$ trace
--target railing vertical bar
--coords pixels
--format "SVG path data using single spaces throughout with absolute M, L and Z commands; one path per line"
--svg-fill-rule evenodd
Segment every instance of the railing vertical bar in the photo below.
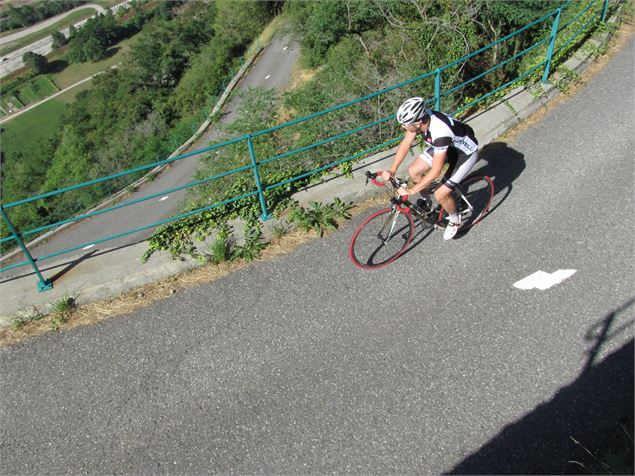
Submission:
M 0 213 L 2 216 L 18 245 L 22 250 L 25 256 L 32 267 L 38 279 L 38 290 L 41 291 L 52 289 L 53 285 L 49 280 L 45 280 L 41 274 L 39 269 L 35 262 L 35 261 L 20 237 L 16 229 L 12 223 L 2 205 L 0 205 Z
M 441 111 L 441 70 L 442 69 L 438 68 L 435 71 L 435 84 L 434 88 L 435 92 L 434 91 L 435 99 L 435 110 L 440 111 Z
M 255 179 L 258 192 L 259 199 L 262 211 L 260 218 L 264 221 L 270 219 L 271 215 L 267 208 L 265 199 L 264 195 L 264 191 L 261 180 L 257 162 L 253 145 L 252 137 L 250 133 L 247 139 L 249 152 L 253 169 Z
M 606 20 L 607 12 L 608 12 L 609 0 L 604 0 L 603 4 L 604 3 L 602 11 L 601 20 L 603 22 L 607 21 Z
M 541 82 L 546 84 L 550 71 L 551 62 L 553 57 L 553 53 L 556 39 L 558 31 L 558 27 L 561 15 L 562 10 L 560 7 L 556 12 L 556 13 L 552 27 L 550 42 L 548 49 L 546 62 L 544 71 Z

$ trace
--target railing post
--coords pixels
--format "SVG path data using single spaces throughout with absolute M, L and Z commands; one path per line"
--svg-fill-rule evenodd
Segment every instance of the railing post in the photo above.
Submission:
M 441 111 L 441 69 L 437 68 L 435 71 L 435 110 L 440 111 Z
M 550 41 L 547 53 L 547 58 L 544 72 L 542 78 L 541 82 L 546 84 L 550 71 L 550 67 L 553 55 L 554 48 L 557 35 L 558 31 L 559 23 L 560 18 L 562 9 L 560 7 L 557 11 L 552 27 Z
M 606 21 L 606 18 L 608 10 L 609 0 L 604 0 L 604 3 L 602 11 L 601 21 L 604 22 Z
M 36 275 L 38 278 L 38 291 L 45 291 L 53 288 L 52 284 L 49 280 L 45 280 L 41 274 L 32 256 L 28 250 L 8 216 L 2 205 L 0 205 L 0 212 L 2 216 L 18 245 L 22 250 L 34 270 Z
M 272 217 L 266 206 L 266 203 L 264 195 L 264 191 L 261 180 L 260 176 L 253 146 L 252 137 L 250 133 L 247 140 L 249 152 L 254 173 L 256 184 L 257 186 L 262 213 L 260 217 L 263 221 L 267 220 Z

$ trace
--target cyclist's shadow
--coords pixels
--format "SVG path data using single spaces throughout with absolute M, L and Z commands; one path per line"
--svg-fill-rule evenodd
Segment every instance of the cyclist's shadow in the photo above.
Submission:
M 494 197 L 490 206 L 488 215 L 490 215 L 505 201 L 512 191 L 513 183 L 521 174 L 524 170 L 526 166 L 523 154 L 510 147 L 504 142 L 492 142 L 485 145 L 479 152 L 479 160 L 470 175 L 486 175 L 490 177 L 494 184 Z
M 476 176 L 487 175 L 492 179 L 494 186 L 494 195 L 488 213 L 483 219 L 485 220 L 505 201 L 512 191 L 513 183 L 520 175 L 526 166 L 523 154 L 510 147 L 504 142 L 492 142 L 485 145 L 479 152 L 479 160 L 474 168 L 468 176 Z M 415 220 L 415 234 L 411 243 L 402 256 L 406 254 L 433 233 L 434 228 Z M 461 230 L 456 238 L 459 239 L 472 229 Z

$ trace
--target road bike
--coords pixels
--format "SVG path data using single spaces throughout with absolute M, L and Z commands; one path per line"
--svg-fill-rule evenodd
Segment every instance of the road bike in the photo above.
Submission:
M 442 184 L 441 180 L 436 181 L 427 189 L 425 194 L 414 203 L 408 200 L 408 196 L 399 196 L 397 191 L 400 187 L 408 185 L 406 181 L 391 177 L 388 182 L 379 180 L 381 173 L 366 172 L 367 182 L 370 180 L 374 185 L 385 187 L 390 199 L 390 206 L 373 213 L 361 223 L 351 238 L 349 250 L 350 257 L 354 264 L 363 269 L 381 268 L 393 262 L 407 250 L 415 234 L 415 227 L 420 224 L 424 228 L 445 229 L 447 222 L 447 213 L 434 198 L 434 191 Z M 489 176 L 471 176 L 462 181 L 452 192 L 457 204 L 457 210 L 460 214 L 463 223 L 459 231 L 463 233 L 483 219 L 488 212 L 494 195 L 494 184 Z

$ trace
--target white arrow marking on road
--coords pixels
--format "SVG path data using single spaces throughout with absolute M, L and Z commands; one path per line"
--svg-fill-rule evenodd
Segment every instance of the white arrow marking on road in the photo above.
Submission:
M 563 270 L 559 270 L 553 273 L 548 273 L 540 270 L 513 284 L 514 287 L 525 290 L 536 289 L 545 290 L 553 286 L 562 282 L 577 272 L 576 270 L 568 269 Z
M 165 200 L 169 198 L 169 196 L 165 196 L 161 198 L 158 200 L 160 202 Z

